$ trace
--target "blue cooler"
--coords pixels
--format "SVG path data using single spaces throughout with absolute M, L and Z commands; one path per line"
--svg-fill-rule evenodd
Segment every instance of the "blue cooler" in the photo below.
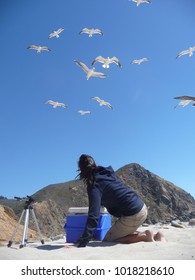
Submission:
M 88 208 L 86 207 L 84 208 L 77 208 L 79 209 L 74 208 L 74 214 L 72 213 L 67 214 L 66 219 L 66 223 L 64 227 L 66 234 L 66 242 L 71 243 L 73 243 L 77 241 L 82 235 L 87 221 L 88 215 L 87 213 L 85 214 L 84 212 L 88 212 Z M 98 225 L 95 231 L 94 232 L 94 238 L 97 240 L 103 240 L 108 230 L 110 229 L 111 225 L 111 217 L 109 213 L 104 209 L 104 213 L 102 210 L 100 213 L 100 217 Z M 70 213 L 72 208 L 71 209 L 70 207 Z M 78 213 L 78 212 L 82 212 L 83 213 Z

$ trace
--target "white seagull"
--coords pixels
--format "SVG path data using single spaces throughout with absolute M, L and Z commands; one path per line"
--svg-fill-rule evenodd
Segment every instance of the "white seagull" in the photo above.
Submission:
M 92 97 L 92 99 L 97 101 L 98 103 L 99 101 L 99 105 L 102 106 L 104 105 L 109 107 L 109 108 L 113 109 L 113 108 L 110 103 L 104 100 L 99 98 L 100 97 Z
M 183 106 L 184 107 L 188 105 L 188 104 L 192 102 L 193 103 L 192 106 L 195 106 L 195 97 L 191 96 L 181 96 L 177 97 L 173 97 L 175 98 L 173 99 L 182 100 L 184 101 L 180 101 L 175 107 L 175 108 L 179 105 Z
M 97 34 L 104 35 L 104 34 L 100 29 L 96 28 L 97 29 L 91 28 L 93 29 L 84 28 L 78 33 L 80 34 L 85 33 L 89 35 L 89 37 L 92 37 L 93 34 Z
M 128 0 L 136 3 L 137 3 L 137 7 L 138 6 L 142 3 L 148 3 L 148 4 L 153 2 L 150 0 Z
M 100 72 L 96 72 L 93 70 L 95 70 L 94 66 L 92 69 L 90 69 L 83 63 L 79 61 L 75 60 L 73 61 L 84 70 L 87 74 L 86 79 L 88 80 L 91 76 L 103 78 L 107 77 L 107 75 L 104 75 L 106 74 Z
M 63 103 L 57 102 L 56 100 L 56 102 L 52 100 L 49 100 L 45 102 L 51 104 L 53 108 L 62 107 L 66 109 L 68 106 Z
M 87 111 L 79 110 L 78 113 L 82 114 L 80 115 L 91 114 L 91 111 Z
M 29 49 L 33 49 L 37 51 L 37 53 L 40 53 L 42 51 L 52 51 L 46 46 L 40 46 L 34 45 L 30 45 L 26 48 Z
M 181 51 L 176 57 L 176 59 L 184 55 L 189 54 L 189 56 L 192 56 L 193 55 L 193 51 L 195 51 L 195 47 L 190 47 L 189 49 Z
M 101 56 L 96 57 L 92 62 L 92 65 L 97 62 L 103 63 L 102 67 L 105 68 L 109 68 L 109 64 L 114 63 L 118 65 L 119 67 L 123 67 L 122 66 L 120 62 L 117 57 L 113 56 L 115 57 L 109 58 L 110 57 L 105 58 Z
M 52 38 L 53 37 L 59 38 L 59 34 L 63 31 L 65 30 L 62 28 L 57 29 L 59 30 L 53 31 L 53 32 L 49 34 L 48 38 Z
M 147 58 L 143 58 L 141 59 L 136 59 L 131 62 L 131 64 L 136 64 L 140 65 L 142 62 L 150 60 Z

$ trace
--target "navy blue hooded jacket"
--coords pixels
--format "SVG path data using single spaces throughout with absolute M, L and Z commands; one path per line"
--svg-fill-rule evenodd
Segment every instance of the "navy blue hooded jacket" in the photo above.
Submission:
M 95 181 L 94 185 L 87 187 L 87 190 L 89 202 L 89 208 L 88 217 L 84 232 L 81 239 L 87 241 L 91 239 L 93 235 L 93 232 L 97 227 L 100 215 L 100 207 L 103 206 L 107 208 L 108 212 L 112 215 L 116 217 L 126 216 L 130 216 L 135 214 L 139 212 L 143 207 L 144 203 L 138 195 L 131 189 L 124 184 L 116 175 L 114 171 L 111 166 L 107 167 L 98 166 L 95 171 Z

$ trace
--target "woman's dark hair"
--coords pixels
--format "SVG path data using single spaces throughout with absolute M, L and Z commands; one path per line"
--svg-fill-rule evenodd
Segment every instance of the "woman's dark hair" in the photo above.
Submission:
M 97 167 L 94 159 L 90 156 L 86 154 L 82 154 L 79 159 L 78 164 L 79 170 L 78 168 L 79 173 L 78 175 L 79 179 L 83 179 L 83 180 L 87 185 L 88 186 L 93 185 L 95 181 L 94 172 L 94 171 L 96 168 Z

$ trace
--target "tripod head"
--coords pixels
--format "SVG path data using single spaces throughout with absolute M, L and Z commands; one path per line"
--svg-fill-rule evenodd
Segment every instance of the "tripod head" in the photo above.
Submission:
M 14 198 L 19 201 L 25 201 L 24 209 L 27 209 L 32 208 L 32 203 L 36 202 L 35 201 L 32 197 L 27 195 L 26 197 L 20 198 L 22 197 L 17 197 L 15 196 Z

